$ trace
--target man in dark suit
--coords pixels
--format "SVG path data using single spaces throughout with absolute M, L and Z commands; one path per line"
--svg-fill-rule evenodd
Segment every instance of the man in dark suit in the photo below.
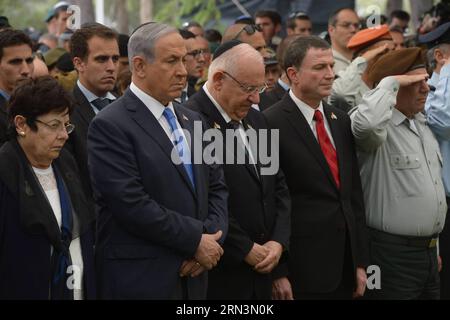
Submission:
M 119 55 L 118 40 L 118 35 L 108 27 L 96 23 L 83 26 L 74 33 L 71 38 L 71 52 L 74 65 L 78 73 L 79 79 L 73 91 L 73 96 L 75 100 L 76 104 L 74 112 L 71 118 L 71 122 L 75 125 L 76 129 L 70 136 L 67 146 L 68 150 L 73 154 L 79 168 L 84 191 L 89 199 L 92 199 L 92 189 L 89 174 L 87 160 L 87 135 L 89 126 L 92 120 L 99 111 L 117 98 L 111 92 L 114 88 L 117 75 Z
M 8 115 L 6 107 L 9 99 L 17 84 L 21 80 L 29 78 L 32 76 L 34 68 L 33 64 L 32 47 L 31 41 L 27 35 L 19 30 L 8 29 L 0 32 L 0 146 L 7 140 L 8 120 Z
M 284 276 L 274 282 L 274 289 L 278 298 L 288 298 L 292 292 L 295 299 L 309 298 L 316 299 L 348 299 L 363 296 L 366 284 L 366 276 L 365 269 L 368 264 L 368 255 L 367 234 L 361 184 L 350 120 L 347 114 L 322 102 L 322 99 L 330 94 L 334 77 L 332 52 L 328 43 L 317 37 L 303 37 L 295 40 L 289 47 L 284 58 L 288 76 L 291 82 L 291 91 L 279 102 L 264 112 L 271 127 L 280 131 L 280 159 L 281 169 L 285 173 L 293 204 L 291 220 L 292 225 L 288 264 L 288 270 Z
M 278 263 L 283 250 L 287 250 L 290 231 L 290 201 L 289 194 L 283 174 L 277 167 L 272 175 L 266 175 L 260 171 L 262 164 L 256 147 L 261 141 L 250 141 L 247 145 L 247 160 L 243 165 L 237 162 L 237 155 L 230 139 L 225 139 L 224 159 L 233 153 L 234 163 L 224 165 L 225 179 L 230 193 L 228 205 L 229 213 L 229 232 L 224 244 L 224 255 L 218 266 L 209 275 L 208 299 L 271 299 L 272 289 L 272 272 Z M 201 113 L 211 128 L 219 129 L 225 138 L 227 129 L 236 129 L 237 137 L 243 144 L 242 134 L 247 135 L 246 130 L 257 132 L 261 129 L 268 129 L 263 115 L 250 106 L 259 102 L 259 92 L 264 86 L 264 66 L 262 56 L 249 45 L 236 41 L 220 46 L 210 67 L 208 81 L 202 89 L 187 102 L 186 106 Z M 266 143 L 269 149 L 271 145 L 270 138 Z M 249 159 L 255 159 L 253 164 Z
M 197 113 L 172 102 L 182 92 L 187 74 L 183 61 L 187 51 L 183 40 L 176 29 L 166 25 L 152 22 L 140 26 L 130 38 L 129 47 L 132 74 L 132 83 L 123 96 L 94 118 L 89 129 L 88 138 L 89 165 L 93 187 L 99 209 L 97 229 L 96 255 L 100 297 L 107 299 L 206 299 L 207 277 L 205 270 L 215 266 L 223 253 L 220 243 L 227 232 L 227 193 L 221 166 L 193 163 L 191 155 L 194 144 L 185 137 L 194 136 L 194 121 L 204 124 Z

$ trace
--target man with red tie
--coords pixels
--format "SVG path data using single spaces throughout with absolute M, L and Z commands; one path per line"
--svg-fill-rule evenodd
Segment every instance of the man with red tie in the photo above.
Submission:
M 291 89 L 282 100 L 264 112 L 270 126 L 279 130 L 280 144 L 280 167 L 285 173 L 292 200 L 291 225 L 291 238 L 288 258 L 285 264 L 280 264 L 278 271 L 279 278 L 273 282 L 273 294 L 276 299 L 347 299 L 363 296 L 367 279 L 365 269 L 368 264 L 367 235 L 361 184 L 350 120 L 346 113 L 326 104 L 323 99 L 330 95 L 335 74 L 333 70 L 334 60 L 329 44 L 317 37 L 309 36 L 296 39 L 288 48 L 285 57 L 286 72 L 291 83 Z

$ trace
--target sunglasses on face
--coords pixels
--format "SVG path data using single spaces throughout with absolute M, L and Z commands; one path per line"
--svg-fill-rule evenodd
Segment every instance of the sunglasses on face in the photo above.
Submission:
M 245 25 L 236 35 L 233 39 L 234 40 L 238 39 L 241 34 L 245 31 L 248 35 L 252 35 L 256 32 L 261 32 L 262 30 L 262 28 L 258 25 Z

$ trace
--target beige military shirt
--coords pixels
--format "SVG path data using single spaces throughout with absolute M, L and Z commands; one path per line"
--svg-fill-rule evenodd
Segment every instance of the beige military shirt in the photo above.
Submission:
M 354 59 L 351 63 L 346 69 L 342 70 L 337 74 L 338 78 L 334 81 L 331 94 L 329 98 L 329 103 L 332 104 L 335 100 L 336 96 L 341 96 L 348 103 L 351 108 L 359 104 L 362 100 L 363 95 L 371 89 L 364 83 L 361 77 L 367 67 L 367 61 L 364 57 L 359 57 Z
M 351 61 L 349 60 L 340 53 L 333 49 L 332 48 L 332 52 L 335 64 L 333 69 L 335 73 L 336 74 L 337 74 L 342 70 L 344 70 L 350 65 Z
M 398 235 L 419 236 L 429 236 L 440 233 L 444 225 L 447 208 L 444 188 L 441 177 L 442 159 L 437 141 L 426 123 L 426 119 L 422 113 L 416 114 L 413 119 L 409 119 L 394 107 L 399 86 L 398 81 L 392 77 L 387 77 L 374 89 L 365 94 L 361 103 L 351 114 L 352 122 L 352 129 L 358 149 L 358 155 L 366 208 L 366 221 L 368 226 L 379 230 Z

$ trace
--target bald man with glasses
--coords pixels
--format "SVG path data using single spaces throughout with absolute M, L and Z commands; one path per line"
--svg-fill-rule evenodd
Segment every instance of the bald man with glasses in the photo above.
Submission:
M 283 174 L 276 168 L 273 175 L 264 175 L 262 168 L 268 166 L 262 163 L 255 146 L 262 144 L 262 139 L 257 142 L 246 139 L 252 130 L 268 129 L 263 115 L 251 107 L 259 102 L 259 94 L 266 89 L 264 63 L 257 51 L 247 44 L 234 40 L 219 47 L 210 66 L 208 81 L 199 92 L 188 101 L 186 106 L 200 113 L 211 128 L 216 129 L 225 137 L 224 159 L 229 159 L 230 154 L 234 162 L 224 164 L 225 179 L 229 190 L 229 232 L 224 244 L 224 254 L 216 269 L 209 273 L 208 299 L 271 299 L 271 286 L 275 271 L 283 251 L 287 250 L 290 231 L 290 201 L 289 194 Z M 237 160 L 239 155 L 231 145 L 227 130 L 234 130 L 236 145 L 245 148 L 245 163 L 241 164 Z M 267 139 L 267 148 L 272 144 Z

